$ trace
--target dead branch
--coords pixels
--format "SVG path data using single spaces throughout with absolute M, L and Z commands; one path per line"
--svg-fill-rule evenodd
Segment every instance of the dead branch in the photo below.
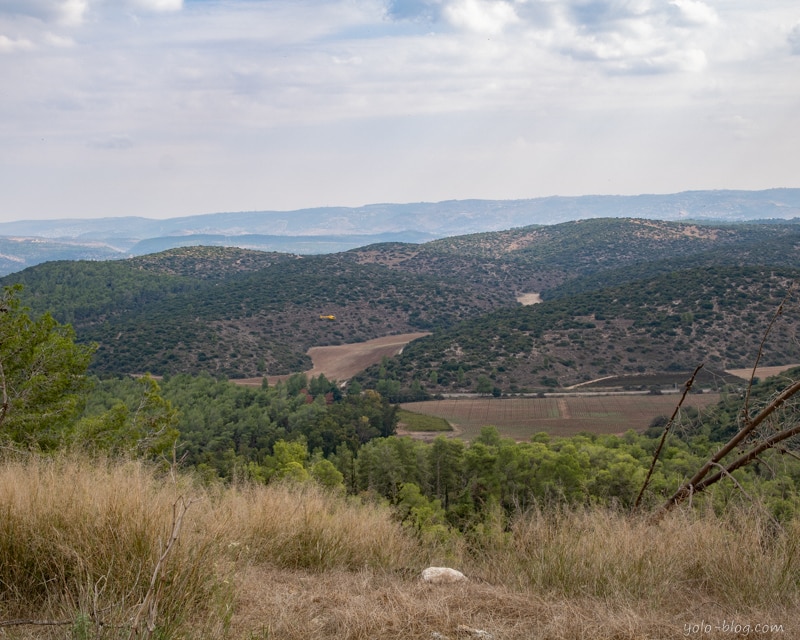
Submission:
M 780 452 L 782 454 L 788 455 L 798 460 L 800 460 L 800 456 L 794 452 L 790 450 L 783 447 L 777 447 L 776 450 Z
M 744 489 L 741 485 L 730 472 L 721 465 L 717 463 L 713 466 L 719 467 L 721 474 L 728 477 L 736 486 L 747 499 L 753 502 L 752 498 Z
M 10 402 L 8 394 L 7 381 L 3 364 L 2 359 L 0 359 L 0 396 L 1 400 L 0 405 L 0 427 L 4 422 L 10 406 Z
M 719 473 L 706 480 L 706 477 L 713 467 L 717 465 L 765 420 L 788 400 L 800 390 L 800 381 L 793 384 L 782 392 L 774 399 L 758 414 L 754 418 L 747 420 L 745 426 L 697 471 L 694 476 L 680 487 L 664 504 L 654 516 L 657 519 L 687 498 L 689 491 L 689 486 L 693 487 L 693 492 L 698 492 L 715 483 L 723 476 Z M 749 463 L 761 453 L 782 441 L 800 433 L 800 424 L 794 428 L 782 431 L 765 440 L 729 466 L 725 467 L 729 472 Z
M 147 622 L 142 637 L 149 638 L 155 627 L 157 617 L 160 591 L 158 584 L 162 569 L 169 555 L 179 538 L 184 516 L 193 501 L 186 502 L 181 495 L 173 505 L 173 511 L 172 530 L 166 546 L 159 558 L 153 572 L 148 590 L 146 594 L 132 623 L 129 639 L 132 639 L 139 635 L 139 630 L 143 615 L 147 610 Z
M 765 343 L 777 319 L 782 315 L 784 306 L 788 299 L 792 294 L 796 285 L 794 281 L 776 310 L 769 324 L 763 334 L 748 383 L 741 413 L 745 420 L 749 420 L 749 400 L 754 380 L 755 380 L 758 365 L 762 356 Z
M 14 620 L 0 621 L 0 627 L 19 626 L 31 625 L 32 626 L 62 626 L 74 624 L 74 620 L 47 620 L 25 619 L 16 619 Z
M 800 423 L 791 428 L 781 431 L 762 441 L 756 446 L 734 461 L 724 468 L 724 472 L 728 474 L 756 459 L 760 454 L 773 447 L 778 443 L 790 438 L 796 435 L 800 434 Z M 703 481 L 695 486 L 695 491 L 700 491 L 720 480 L 724 473 L 720 472 Z
M 800 426 L 783 430 L 764 440 L 726 467 L 720 462 L 732 452 L 770 416 L 800 390 L 800 381 L 795 382 L 780 393 L 761 411 L 754 417 L 750 418 L 749 407 L 749 398 L 758 364 L 763 352 L 764 345 L 777 320 L 783 313 L 783 307 L 789 297 L 793 293 L 797 283 L 793 282 L 777 309 L 763 335 L 753 370 L 751 374 L 742 410 L 743 424 L 740 430 L 664 503 L 653 516 L 653 520 L 658 520 L 675 506 L 687 499 L 690 495 L 703 490 L 721 479 L 725 475 L 723 471 L 706 478 L 713 467 L 723 468 L 728 474 L 755 459 L 763 452 L 773 447 L 778 443 L 800 433 Z
M 696 367 L 689 380 L 685 383 L 685 387 L 682 395 L 666 425 L 660 441 L 654 453 L 652 462 L 642 486 L 634 504 L 634 509 L 638 509 L 639 505 L 653 473 L 662 449 L 664 445 L 669 432 L 679 412 L 682 405 L 694 382 L 696 377 L 703 365 L 701 364 Z

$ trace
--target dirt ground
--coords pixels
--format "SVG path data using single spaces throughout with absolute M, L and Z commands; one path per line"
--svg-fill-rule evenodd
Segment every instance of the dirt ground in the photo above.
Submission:
M 331 346 L 311 347 L 307 353 L 312 358 L 313 368 L 305 373 L 309 376 L 318 376 L 323 373 L 330 380 L 344 381 L 373 364 L 379 363 L 384 356 L 391 357 L 401 352 L 405 345 L 416 339 L 430 334 L 427 332 L 421 332 L 386 336 L 363 342 Z M 236 379 L 236 383 L 251 386 L 260 386 L 263 378 Z M 268 381 L 271 386 L 280 380 L 284 380 L 290 376 L 268 376 Z
M 386 336 L 360 343 L 333 346 L 313 347 L 307 351 L 313 362 L 313 369 L 307 373 L 311 376 L 317 376 L 323 373 L 328 379 L 346 380 L 371 365 L 379 363 L 384 356 L 390 357 L 400 353 L 407 343 L 430 334 L 424 332 Z
M 788 365 L 764 367 L 757 368 L 755 375 L 762 380 L 768 377 L 777 375 L 797 366 L 797 364 L 791 364 L 793 365 Z M 742 378 L 748 380 L 753 372 L 752 367 L 748 369 L 734 369 L 728 370 L 725 372 Z

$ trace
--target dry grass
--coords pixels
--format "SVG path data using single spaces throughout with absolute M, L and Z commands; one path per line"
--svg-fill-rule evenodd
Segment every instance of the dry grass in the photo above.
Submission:
M 313 484 L 302 485 L 227 487 L 217 499 L 215 518 L 226 523 L 225 533 L 228 546 L 239 560 L 291 569 L 304 569 L 319 572 L 335 569 L 357 570 L 365 567 L 393 571 L 401 569 L 418 553 L 417 544 L 390 518 L 387 510 L 366 507 L 359 502 L 328 493 Z
M 173 509 L 180 497 L 191 491 L 185 477 L 173 483 L 137 462 L 119 463 L 92 462 L 68 457 L 51 459 L 31 458 L 4 462 L 0 468 L 0 620 L 21 619 L 56 622 L 81 620 L 113 627 L 123 626 L 135 617 L 147 593 L 156 564 L 166 548 L 173 523 Z M 200 535 L 185 528 L 180 543 L 171 551 L 158 582 L 158 619 L 164 632 L 171 633 L 188 623 L 189 616 L 198 622 L 209 612 L 222 578 L 213 570 L 217 551 L 217 532 L 212 525 Z M 190 504 L 188 518 L 197 510 L 195 504 Z
M 186 475 L 175 480 L 138 463 L 93 462 L 67 457 L 49 460 L 33 457 L 0 464 L 0 623 L 21 618 L 67 622 L 58 628 L 32 625 L 0 626 L 0 638 L 127 638 L 130 623 L 146 593 L 152 571 L 172 528 L 173 508 L 179 495 L 190 501 L 179 542 L 167 560 L 159 586 L 156 637 L 264 639 L 469 638 L 483 629 L 497 640 L 715 638 L 738 637 L 722 628 L 723 622 L 750 626 L 753 637 L 790 638 L 800 634 L 800 522 L 778 529 L 757 509 L 720 516 L 676 511 L 654 526 L 644 519 L 606 510 L 532 512 L 507 527 L 487 526 L 482 536 L 456 537 L 446 546 L 428 547 L 407 534 L 383 507 L 328 494 L 312 486 L 252 486 L 199 488 Z M 461 569 L 471 578 L 467 583 L 437 586 L 422 583 L 417 577 L 423 566 L 442 563 Z M 783 624 L 783 633 L 754 633 L 755 624 Z M 692 624 L 712 625 L 692 635 Z

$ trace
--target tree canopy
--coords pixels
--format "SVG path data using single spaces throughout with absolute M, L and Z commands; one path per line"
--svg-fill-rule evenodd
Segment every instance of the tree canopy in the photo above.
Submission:
M 83 395 L 88 387 L 86 371 L 95 348 L 93 345 L 77 344 L 71 327 L 57 323 L 49 313 L 33 319 L 19 300 L 20 286 L 6 287 L 0 299 L 0 407 L 0 436 L 13 442 L 48 449 L 54 448 L 62 441 L 64 433 L 80 414 L 83 407 Z

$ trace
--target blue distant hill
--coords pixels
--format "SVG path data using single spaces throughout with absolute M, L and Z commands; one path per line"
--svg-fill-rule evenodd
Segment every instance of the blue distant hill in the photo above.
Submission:
M 604 217 L 626 217 L 666 220 L 691 220 L 721 223 L 800 218 L 800 189 L 782 188 L 759 191 L 713 190 L 661 195 L 552 197 L 517 200 L 454 200 L 435 203 L 373 204 L 353 208 L 339 207 L 310 208 L 293 211 L 261 211 L 216 213 L 158 220 L 141 217 L 37 220 L 0 223 L 0 275 L 11 273 L 42 262 L 63 259 L 113 259 L 145 254 L 177 247 L 203 244 L 302 254 L 331 253 L 379 242 L 389 241 L 418 243 L 445 237 L 535 225 L 548 225 L 573 220 Z

